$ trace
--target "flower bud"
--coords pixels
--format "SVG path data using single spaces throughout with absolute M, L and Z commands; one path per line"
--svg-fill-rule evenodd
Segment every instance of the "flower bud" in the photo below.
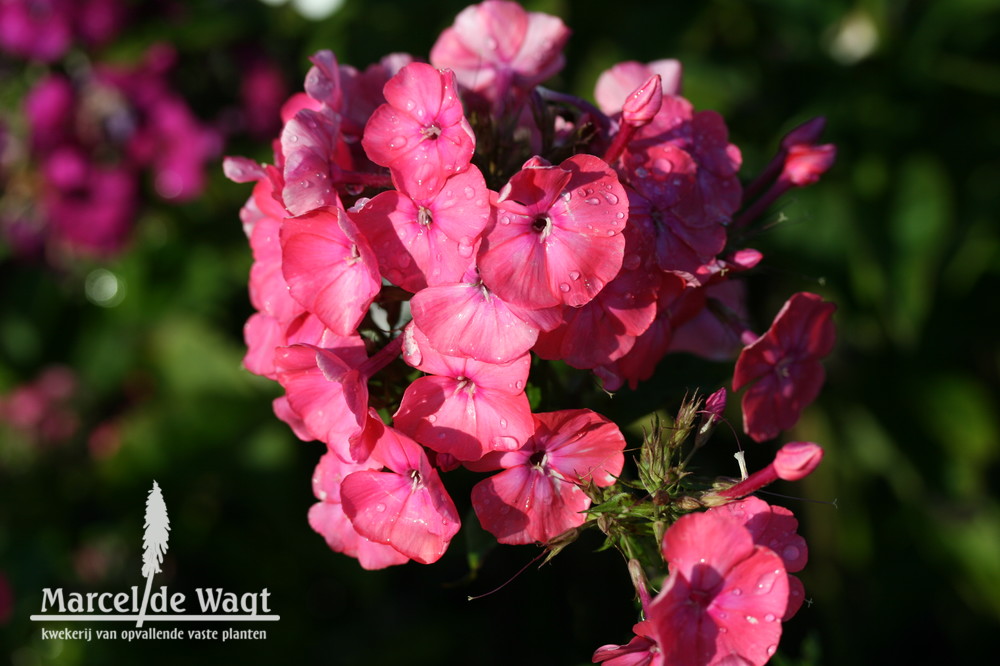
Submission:
M 805 122 L 789 132 L 781 141 L 781 148 L 786 151 L 795 146 L 804 145 L 812 145 L 817 142 L 825 127 L 826 121 L 824 117 L 820 116 Z
M 629 95 L 622 108 L 622 122 L 636 128 L 647 125 L 659 111 L 661 106 L 663 93 L 661 77 L 656 73 Z
M 784 445 L 777 453 L 773 465 L 777 474 L 778 478 L 788 481 L 797 481 L 810 474 L 819 464 L 823 457 L 823 449 L 813 442 L 791 442 Z
M 813 184 L 833 165 L 836 155 L 836 148 L 833 144 L 815 145 L 802 144 L 789 147 L 782 173 L 779 180 L 787 182 L 796 187 L 802 187 Z

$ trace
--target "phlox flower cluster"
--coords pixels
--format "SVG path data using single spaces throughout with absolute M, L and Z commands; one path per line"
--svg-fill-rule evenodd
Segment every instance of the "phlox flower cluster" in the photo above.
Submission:
M 15 254 L 30 258 L 44 253 L 56 264 L 67 256 L 84 255 L 105 257 L 122 250 L 140 207 L 143 180 L 149 175 L 153 189 L 160 199 L 172 203 L 187 202 L 200 195 L 206 184 L 205 163 L 217 159 L 221 149 L 221 132 L 200 121 L 173 87 L 169 76 L 177 58 L 173 48 L 162 43 L 149 48 L 137 64 L 104 63 L 90 51 L 66 55 L 73 43 L 92 50 L 112 39 L 125 24 L 127 13 L 120 0 L 46 1 L 3 0 L 0 4 L 0 53 L 45 63 L 27 71 L 39 73 L 30 82 L 17 114 L 11 114 L 0 156 L 0 176 L 4 190 L 0 205 L 0 232 Z
M 240 215 L 254 257 L 248 289 L 255 312 L 245 324 L 246 368 L 281 385 L 273 410 L 302 439 L 326 444 L 312 482 L 317 497 L 308 521 L 334 550 L 356 558 L 365 569 L 439 560 L 461 527 L 460 514 L 444 483 L 457 467 L 487 475 L 473 487 L 469 501 L 481 526 L 504 544 L 544 544 L 555 554 L 585 527 L 596 526 L 631 560 L 638 539 L 655 539 L 663 558 L 640 566 L 670 569 L 655 600 L 644 582 L 637 585 L 646 613 L 630 646 L 601 648 L 596 656 L 614 663 L 720 663 L 728 657 L 761 664 L 775 651 L 782 621 L 801 604 L 802 590 L 787 574 L 805 565 L 805 547 L 790 512 L 747 496 L 770 480 L 800 478 L 817 465 L 822 452 L 814 444 L 800 443 L 768 468 L 739 482 L 694 483 L 680 454 L 691 433 L 697 450 L 721 418 L 726 391 L 685 402 L 669 437 L 659 428 L 641 445 L 636 482 L 625 478 L 625 437 L 614 422 L 586 408 L 541 412 L 528 393 L 534 367 L 552 360 L 592 373 L 607 392 L 638 387 L 670 352 L 736 362 L 733 390 L 748 386 L 742 401 L 746 434 L 761 442 L 793 426 L 824 380 L 820 361 L 833 347 L 832 305 L 809 293 L 793 295 L 764 335 L 753 333 L 746 320 L 744 273 L 761 263 L 762 253 L 742 245 L 755 220 L 783 191 L 812 183 L 832 164 L 834 148 L 817 144 L 821 119 L 792 132 L 760 179 L 744 190 L 738 175 L 742 159 L 719 113 L 697 110 L 681 95 L 682 71 L 678 61 L 620 63 L 599 76 L 593 103 L 540 86 L 564 65 L 562 50 L 571 33 L 561 20 L 500 0 L 489 0 L 463 10 L 432 46 L 428 60 L 397 52 L 362 70 L 339 63 L 331 51 L 316 52 L 301 91 L 285 102 L 272 165 L 232 156 L 224 164 L 229 178 L 255 186 Z

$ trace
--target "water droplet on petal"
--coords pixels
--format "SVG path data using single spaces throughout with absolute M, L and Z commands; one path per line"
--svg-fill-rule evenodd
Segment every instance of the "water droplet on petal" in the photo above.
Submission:
M 780 570 L 776 570 L 776 571 L 763 574 L 758 580 L 754 590 L 756 594 L 765 594 L 769 593 L 781 572 Z
M 769 656 L 773 656 L 777 650 L 777 646 L 775 645 L 769 645 L 766 649 L 767 655 Z
M 776 616 L 771 613 L 769 613 L 764 616 L 765 621 L 769 622 L 773 622 L 776 620 Z
M 435 423 L 437 419 L 436 415 L 432 414 L 427 416 L 427 421 L 430 423 Z
M 509 436 L 498 436 L 493 438 L 492 443 L 493 450 L 500 451 L 516 451 L 520 446 L 518 440 Z
M 787 562 L 793 561 L 797 559 L 800 554 L 800 550 L 795 546 L 789 544 L 782 552 L 782 558 Z
M 595 197 L 590 197 L 585 199 L 585 202 L 590 205 L 599 205 L 600 201 Z
M 580 277 L 580 273 L 576 271 L 572 271 L 569 273 L 569 277 L 574 280 L 578 280 Z
M 458 254 L 464 258 L 470 258 L 473 253 L 473 243 L 471 238 L 467 237 L 463 237 L 459 242 L 458 249 Z
M 759 620 L 755 617 L 750 615 L 746 615 L 748 616 L 745 616 L 746 621 L 751 624 L 758 624 Z
M 386 509 L 386 505 L 381 503 L 380 503 L 375 506 L 375 510 L 380 513 L 385 511 Z
M 605 192 L 604 197 L 609 204 L 614 205 L 618 203 L 619 199 L 616 195 L 610 192 Z
M 570 291 L 571 289 L 570 285 L 566 283 L 562 283 L 558 286 L 561 292 L 566 293 Z
M 731 593 L 735 596 L 739 596 L 742 594 L 742 590 L 739 588 L 734 588 Z

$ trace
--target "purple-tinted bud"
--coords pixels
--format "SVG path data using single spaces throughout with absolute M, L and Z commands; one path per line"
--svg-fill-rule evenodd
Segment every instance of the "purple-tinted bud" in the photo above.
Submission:
M 622 108 L 622 122 L 636 128 L 648 124 L 659 111 L 662 103 L 663 91 L 661 77 L 657 74 L 651 77 L 637 89 L 629 95 Z
M 781 141 L 781 149 L 788 150 L 795 146 L 802 145 L 811 145 L 817 143 L 825 127 L 826 122 L 825 118 L 821 116 L 812 119 L 798 126 L 787 134 Z
M 705 410 L 716 420 L 720 418 L 726 406 L 727 393 L 724 387 L 715 392 L 706 399 L 705 406 Z

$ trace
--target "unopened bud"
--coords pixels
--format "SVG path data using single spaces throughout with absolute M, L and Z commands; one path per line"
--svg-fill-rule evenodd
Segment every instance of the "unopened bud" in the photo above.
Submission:
M 822 145 L 798 145 L 789 147 L 780 179 L 798 187 L 803 187 L 815 183 L 833 165 L 836 155 L 836 148 L 832 143 Z
M 661 77 L 657 74 L 651 77 L 637 89 L 629 95 L 622 108 L 622 122 L 636 128 L 647 125 L 661 109 L 663 92 Z
M 707 398 L 704 407 L 704 411 L 711 415 L 716 420 L 720 418 L 726 406 L 727 394 L 725 387 L 722 387 Z
M 781 149 L 788 150 L 797 145 L 812 145 L 818 142 L 819 138 L 825 127 L 826 121 L 824 117 L 816 117 L 798 126 L 787 134 L 781 141 Z
M 815 443 L 809 442 L 791 442 L 784 445 L 777 453 L 773 464 L 778 477 L 787 481 L 797 481 L 810 474 L 819 464 L 823 457 L 823 449 Z

